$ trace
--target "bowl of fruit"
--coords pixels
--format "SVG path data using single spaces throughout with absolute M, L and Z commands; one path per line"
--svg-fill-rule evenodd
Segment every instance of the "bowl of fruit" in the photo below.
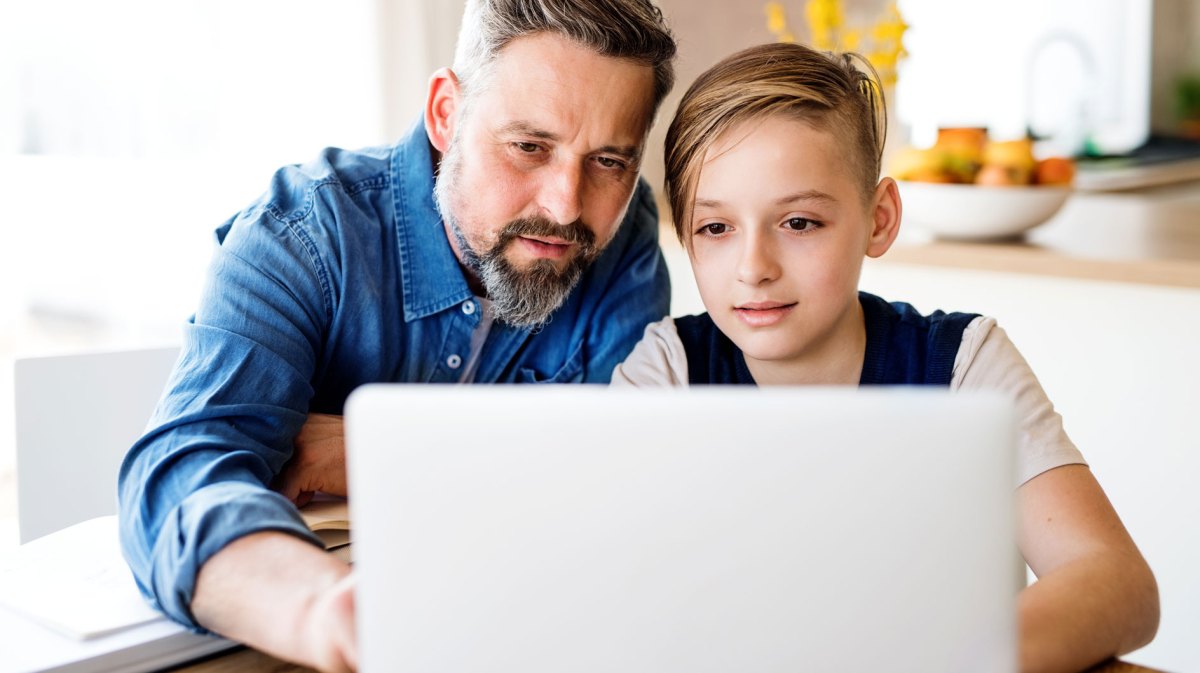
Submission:
M 940 238 L 972 240 L 998 239 L 1015 237 L 1047 221 L 1060 210 L 1071 194 L 1075 169 L 1072 160 L 1061 157 L 1035 158 L 1031 139 L 989 140 L 985 129 L 940 129 L 937 142 L 931 149 L 905 148 L 892 161 L 891 173 L 898 181 L 905 223 L 928 231 Z

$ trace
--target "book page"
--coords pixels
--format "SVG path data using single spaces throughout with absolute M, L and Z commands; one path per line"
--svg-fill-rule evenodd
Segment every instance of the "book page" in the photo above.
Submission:
M 80 640 L 93 638 L 127 628 L 166 619 L 144 600 L 120 551 L 116 515 L 111 515 L 83 522 L 22 545 L 12 555 L 0 560 L 0 604 L 63 634 Z
M 348 503 L 347 499 L 319 494 L 313 500 L 299 510 L 306 524 L 313 531 L 317 531 L 333 529 L 350 530 L 351 526 L 348 508 Z

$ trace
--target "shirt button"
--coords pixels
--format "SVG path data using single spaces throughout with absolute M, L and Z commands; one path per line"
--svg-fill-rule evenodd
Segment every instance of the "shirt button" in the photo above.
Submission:
M 467 315 L 471 315 L 475 313 L 476 309 L 475 302 L 469 300 L 462 303 L 462 309 L 463 313 Z
M 456 369 L 460 367 L 462 363 L 462 358 L 456 354 L 452 354 L 447 358 L 446 363 L 451 369 Z

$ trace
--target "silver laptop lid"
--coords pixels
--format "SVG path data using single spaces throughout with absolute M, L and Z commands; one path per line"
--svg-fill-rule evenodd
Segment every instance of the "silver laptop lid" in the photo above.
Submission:
M 1003 399 L 921 390 L 781 389 L 709 388 L 686 391 L 623 391 L 586 387 L 448 387 L 391 385 L 363 387 L 348 402 L 347 427 L 362 671 L 649 672 L 842 670 L 1016 671 L 1012 415 Z

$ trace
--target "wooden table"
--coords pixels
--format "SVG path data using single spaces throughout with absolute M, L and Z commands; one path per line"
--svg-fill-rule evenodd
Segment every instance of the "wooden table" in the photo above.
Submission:
M 315 673 L 312 669 L 284 662 L 256 651 L 243 648 L 196 663 L 172 670 L 181 673 Z M 1148 668 L 1117 660 L 1112 660 L 1090 669 L 1085 673 L 1164 673 L 1156 669 Z

